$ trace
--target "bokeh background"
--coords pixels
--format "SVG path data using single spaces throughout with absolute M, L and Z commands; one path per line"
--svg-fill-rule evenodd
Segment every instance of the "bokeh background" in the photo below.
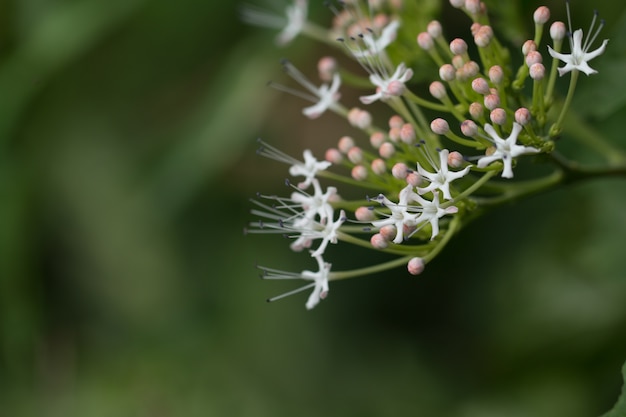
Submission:
M 620 368 L 626 357 L 626 267 L 624 263 L 626 227 L 626 179 L 591 181 L 503 208 L 468 227 L 420 277 L 409 277 L 403 270 L 332 284 L 330 296 L 312 312 L 304 310 L 305 294 L 268 304 L 264 300 L 292 287 L 259 280 L 255 263 L 295 271 L 313 267 L 306 255 L 290 253 L 284 238 L 242 235 L 249 218 L 249 199 L 257 192 L 284 192 L 285 167 L 255 155 L 257 136 L 297 156 L 306 145 L 318 154 L 346 133 L 343 121 L 329 113 L 314 123 L 300 116 L 301 100 L 265 87 L 269 79 L 287 83 L 278 63 L 285 56 L 311 75 L 316 58 L 326 50 L 303 38 L 280 50 L 273 46 L 274 32 L 245 26 L 238 20 L 238 2 L 141 0 L 1 0 L 0 5 L 0 416 L 254 416 L 570 416 L 598 416 L 614 404 L 622 383 Z M 606 55 L 596 60 L 600 75 L 582 79 L 576 120 L 591 120 L 593 129 L 624 149 L 626 34 L 624 6 L 618 2 L 599 0 L 592 4 L 573 1 L 574 18 L 586 29 L 594 6 L 608 19 L 602 37 L 612 38 Z M 522 36 L 529 30 L 534 2 L 510 1 L 499 15 L 515 19 L 503 28 Z M 358 266 L 369 253 L 338 246 L 331 261 L 340 269 Z M 431 9 L 449 30 L 467 35 L 467 20 L 445 6 Z M 312 14 L 327 23 L 331 14 L 314 0 Z M 589 151 L 565 142 L 565 150 L 584 159 Z M 555 18 L 565 19 L 563 3 L 549 2 Z

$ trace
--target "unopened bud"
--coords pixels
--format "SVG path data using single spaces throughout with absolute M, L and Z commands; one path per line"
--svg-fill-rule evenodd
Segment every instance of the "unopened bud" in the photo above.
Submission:
M 427 24 L 427 32 L 434 40 L 442 35 L 442 27 L 439 21 L 435 20 L 432 21 Z
M 325 155 L 325 159 L 330 162 L 334 164 L 338 164 L 342 162 L 343 158 L 342 154 L 341 153 L 338 149 L 334 148 L 330 148 L 326 150 Z
M 440 118 L 436 118 L 431 122 L 430 126 L 432 131 L 437 134 L 442 135 L 446 135 L 449 131 L 449 126 L 448 122 L 444 119 Z
M 369 207 L 361 206 L 355 210 L 355 218 L 360 221 L 370 221 L 375 219 L 375 215 L 373 210 Z
M 358 181 L 362 181 L 366 179 L 368 174 L 367 170 L 364 166 L 360 165 L 357 165 L 352 168 L 351 173 L 352 178 Z
M 386 165 L 385 161 L 379 158 L 376 159 L 375 159 L 371 162 L 371 166 L 372 170 L 375 174 L 380 175 L 384 174 L 386 171 Z
M 366 129 L 370 127 L 372 122 L 372 118 L 370 113 L 365 110 L 360 109 L 355 107 L 348 112 L 348 120 L 351 125 L 358 128 L 362 129 Z
M 333 76 L 338 70 L 338 64 L 335 58 L 327 56 L 322 58 L 318 61 L 317 67 L 320 79 L 324 81 L 328 82 L 332 80 Z
M 464 40 L 460 38 L 456 38 L 450 42 L 450 51 L 455 55 L 462 55 L 466 53 L 468 48 L 467 44 Z
M 412 275 L 416 276 L 417 275 L 421 274 L 424 270 L 425 268 L 425 264 L 422 258 L 418 257 L 413 257 L 415 258 L 410 259 L 407 265 L 408 272 Z
M 406 182 L 412 186 L 415 187 L 419 186 L 422 178 L 420 174 L 414 171 L 411 171 L 406 177 Z
M 462 68 L 466 61 L 464 56 L 462 55 L 454 55 L 451 61 L 454 68 L 457 70 L 461 68 Z
M 398 179 L 405 179 L 407 175 L 409 172 L 409 170 L 406 164 L 404 163 L 399 162 L 399 163 L 394 164 L 391 171 L 393 176 Z
M 519 124 L 523 126 L 529 123 L 531 119 L 531 115 L 530 111 L 526 108 L 520 108 L 515 111 L 515 121 Z
M 467 119 L 469 120 L 464 120 L 461 124 L 461 130 L 464 135 L 469 137 L 473 137 L 477 135 L 478 131 L 478 127 L 474 121 Z
M 536 64 L 531 65 L 529 69 L 529 74 L 532 79 L 538 81 L 544 78 L 545 76 L 545 67 L 543 64 L 539 63 L 534 63 Z
M 544 6 L 539 6 L 535 11 L 533 15 L 533 19 L 536 24 L 545 24 L 550 18 L 550 11 L 548 7 Z
M 537 51 L 530 51 L 526 56 L 525 58 L 525 62 L 528 67 L 530 67 L 534 64 L 538 63 L 542 63 L 542 54 Z
M 402 127 L 400 131 L 400 137 L 401 141 L 407 144 L 410 144 L 414 142 L 416 136 L 414 128 L 412 124 L 406 123 L 402 126 Z
M 445 87 L 442 82 L 437 81 L 435 81 L 431 83 L 429 87 L 429 91 L 433 97 L 438 99 L 440 100 L 444 99 L 447 95 Z
M 348 150 L 347 156 L 351 163 L 358 164 L 363 161 L 363 152 L 358 146 L 354 146 Z
M 428 32 L 422 32 L 418 34 L 417 39 L 417 43 L 422 49 L 427 51 L 433 48 L 434 44 L 433 38 L 431 36 Z
M 449 82 L 454 80 L 456 76 L 456 71 L 454 67 L 450 64 L 443 64 L 439 69 L 439 74 L 440 78 L 444 81 Z
M 382 158 L 387 159 L 391 158 L 395 153 L 396 150 L 394 145 L 390 142 L 386 142 L 382 144 L 381 145 L 378 150 L 379 154 Z
M 385 238 L 381 233 L 377 233 L 373 235 L 372 235 L 370 239 L 370 242 L 373 247 L 377 249 L 384 249 L 388 247 L 389 245 L 389 240 L 385 239 Z
M 351 148 L 355 146 L 355 144 L 354 139 L 349 136 L 344 136 L 339 139 L 338 143 L 338 147 L 339 151 L 345 154 L 347 154 Z
M 404 121 L 401 116 L 397 115 L 392 115 L 394 116 L 391 116 L 388 123 L 390 128 L 394 128 L 395 127 L 400 128 L 404 123 Z
M 501 66 L 497 65 L 493 65 L 495 66 L 490 67 L 488 74 L 490 81 L 494 84 L 499 85 L 502 81 L 504 76 L 504 72 Z
M 449 166 L 454 168 L 458 168 L 463 164 L 464 160 L 462 154 L 457 151 L 453 151 L 448 154 L 447 162 Z
M 567 32 L 566 27 L 564 23 L 559 21 L 555 21 L 557 22 L 553 22 L 550 28 L 550 37 L 555 41 L 561 40 L 565 37 Z
M 487 109 L 492 110 L 500 106 L 500 99 L 498 95 L 494 94 L 488 94 L 488 95 L 484 97 L 484 105 Z
M 487 47 L 490 43 L 490 42 L 494 35 L 493 31 L 491 27 L 487 25 L 482 25 L 474 37 L 474 40 L 477 46 L 482 47 Z
M 395 143 L 399 142 L 399 141 L 401 137 L 401 127 L 396 127 L 394 126 L 389 130 L 388 135 L 390 140 Z
M 473 15 L 477 15 L 481 13 L 482 9 L 481 2 L 480 0 L 466 0 L 465 3 L 465 7 L 468 12 Z
M 449 0 L 450 4 L 455 8 L 460 8 L 464 7 L 465 3 L 465 0 Z
M 394 239 L 396 234 L 397 234 L 397 230 L 395 226 L 391 225 L 386 225 L 384 226 L 383 226 L 379 229 L 379 233 L 383 236 L 385 240 L 390 241 Z
M 523 43 L 521 50 L 523 55 L 526 56 L 529 52 L 537 50 L 537 46 L 534 40 L 528 40 Z
M 478 77 L 480 78 L 475 78 L 472 82 L 472 89 L 477 93 L 482 95 L 486 95 L 490 93 L 490 89 L 488 84 L 486 80 L 483 78 Z
M 499 125 L 504 125 L 506 122 L 506 113 L 504 109 L 500 108 L 494 108 L 490 113 L 490 119 L 494 124 Z
M 370 143 L 373 148 L 378 149 L 385 140 L 385 135 L 382 131 L 378 131 L 373 133 L 370 135 Z
M 472 102 L 474 103 L 471 103 L 468 110 L 473 119 L 477 119 L 481 118 L 484 110 L 483 105 L 477 102 Z

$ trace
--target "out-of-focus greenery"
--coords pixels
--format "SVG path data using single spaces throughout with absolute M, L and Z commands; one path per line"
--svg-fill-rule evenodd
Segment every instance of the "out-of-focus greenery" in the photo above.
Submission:
M 237 2 L 141 0 L 6 0 L 0 4 L 0 416 L 399 416 L 597 416 L 611 408 L 621 388 L 620 368 L 626 357 L 626 272 L 623 240 L 626 233 L 626 183 L 624 179 L 587 183 L 505 207 L 471 226 L 417 279 L 401 271 L 331 285 L 330 296 L 312 312 L 305 311 L 303 294 L 268 305 L 263 299 L 292 287 L 257 280 L 256 263 L 294 271 L 312 267 L 306 254 L 290 254 L 285 239 L 241 234 L 248 218 L 248 200 L 256 191 L 282 192 L 286 167 L 254 156 L 257 134 L 297 156 L 306 145 L 318 153 L 344 134 L 342 121 L 329 113 L 314 123 L 300 116 L 300 100 L 264 88 L 268 79 L 282 79 L 277 59 L 286 55 L 300 66 L 312 65 L 319 52 L 312 43 L 302 38 L 283 50 L 274 49 L 271 32 L 244 27 L 237 19 Z M 596 130 L 624 146 L 623 138 L 625 37 L 623 5 L 605 0 L 594 4 L 608 20 L 609 52 L 597 60 L 601 74 L 580 80 L 582 97 L 593 97 L 594 107 L 581 99 L 577 113 Z M 518 16 L 509 30 L 520 32 L 537 3 L 507 1 L 499 16 Z M 338 247 L 331 261 L 340 269 L 358 266 L 364 252 Z M 587 24 L 591 5 L 575 4 L 575 18 Z M 554 1 L 553 15 L 565 19 L 563 4 Z M 326 20 L 329 13 L 319 6 L 314 13 Z M 564 144 L 570 154 L 579 152 L 576 144 Z

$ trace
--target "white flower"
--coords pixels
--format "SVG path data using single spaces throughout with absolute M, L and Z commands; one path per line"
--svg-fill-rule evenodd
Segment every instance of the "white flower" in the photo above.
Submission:
M 490 140 L 494 143 L 495 147 L 493 154 L 484 156 L 479 159 L 477 163 L 477 167 L 482 168 L 497 160 L 502 160 L 504 166 L 502 174 L 503 178 L 513 178 L 512 163 L 513 158 L 526 154 L 534 154 L 540 152 L 537 148 L 529 147 L 516 144 L 517 138 L 523 127 L 514 121 L 512 131 L 508 138 L 504 139 L 499 137 L 493 127 L 489 124 L 485 124 L 484 129 L 490 136 Z
M 420 176 L 427 179 L 430 183 L 427 187 L 417 188 L 419 194 L 424 194 L 438 189 L 442 191 L 444 199 L 451 200 L 452 198 L 449 187 L 449 183 L 466 175 L 470 171 L 470 166 L 467 167 L 460 171 L 448 171 L 448 161 L 449 149 L 444 149 L 439 152 L 440 160 L 439 168 L 436 172 L 432 173 L 421 167 L 419 163 L 417 165 L 417 169 Z
M 314 90 L 313 93 L 320 99 L 317 103 L 311 106 L 304 108 L 302 112 L 306 116 L 312 119 L 319 117 L 324 112 L 336 104 L 340 97 L 338 90 L 341 84 L 341 79 L 339 73 L 335 73 L 333 76 L 332 83 L 330 87 L 326 84 L 322 84 L 319 88 Z
M 323 223 L 333 216 L 333 207 L 329 202 L 338 197 L 336 187 L 328 187 L 325 193 L 322 190 L 318 180 L 314 179 L 312 182 L 314 189 L 314 194 L 310 195 L 300 189 L 292 193 L 291 198 L 292 201 L 300 205 L 304 212 L 304 218 L 310 219 L 319 218 L 319 221 Z
M 306 24 L 308 11 L 308 0 L 295 0 L 293 4 L 286 7 L 285 12 L 285 16 L 276 15 L 270 12 L 260 9 L 256 7 L 247 5 L 242 8 L 241 13 L 242 20 L 250 24 L 278 29 L 282 29 L 276 39 L 276 43 L 280 45 L 285 45 L 292 41 L 297 35 L 301 33 Z
M 312 182 L 318 172 L 326 169 L 333 164 L 327 161 L 318 161 L 308 149 L 303 152 L 304 162 L 297 161 L 288 169 L 291 176 L 304 176 L 305 180 L 299 183 L 298 187 L 305 190 Z
M 392 97 L 396 97 L 402 95 L 405 88 L 405 83 L 412 77 L 413 72 L 410 68 L 406 68 L 405 64 L 401 63 L 390 77 L 385 77 L 376 73 L 372 73 L 369 78 L 372 84 L 374 84 L 377 88 L 375 94 L 367 96 L 361 96 L 360 101 L 365 104 L 369 104 L 377 100 L 381 100 L 384 101 Z
M 421 213 L 417 219 L 417 223 L 424 225 L 429 222 L 432 229 L 431 236 L 431 240 L 437 236 L 439 232 L 439 227 L 438 220 L 446 214 L 455 214 L 459 209 L 455 206 L 450 206 L 446 208 L 441 208 L 439 200 L 439 191 L 433 191 L 433 200 L 431 201 L 425 199 L 417 195 L 414 195 L 414 201 L 420 204 Z
M 324 253 L 328 243 L 336 244 L 338 240 L 338 233 L 340 226 L 344 223 L 346 219 L 346 215 L 344 210 L 341 210 L 339 216 L 337 220 L 333 222 L 326 222 L 323 230 L 317 231 L 311 234 L 313 239 L 321 238 L 322 241 L 316 250 L 312 252 L 312 256 L 316 256 L 321 255 Z
M 392 242 L 398 244 L 403 241 L 404 227 L 410 228 L 417 225 L 417 219 L 420 214 L 416 212 L 415 208 L 408 203 L 418 196 L 414 193 L 411 185 L 407 185 L 399 194 L 399 203 L 394 203 L 382 194 L 375 199 L 389 209 L 391 213 L 386 218 L 372 222 L 372 226 L 379 228 L 389 225 L 393 225 L 396 229 L 396 235 Z
M 305 305 L 308 310 L 314 308 L 321 300 L 325 299 L 329 291 L 329 279 L 331 264 L 325 262 L 321 254 L 315 256 L 318 266 L 318 271 L 316 272 L 305 270 L 300 273 L 287 272 L 265 267 L 258 267 L 263 272 L 262 279 L 284 280 L 293 279 L 300 279 L 312 282 L 304 286 L 280 295 L 271 298 L 266 301 L 270 302 L 275 301 L 311 288 L 314 288 Z
M 351 51 L 356 58 L 368 58 L 373 56 L 377 56 L 383 52 L 396 38 L 400 23 L 398 20 L 393 20 L 382 29 L 380 36 L 376 37 L 371 33 L 367 33 L 363 35 L 363 41 L 365 44 L 365 49 L 361 50 L 361 49 Z
M 551 56 L 564 62 L 565 66 L 558 68 L 559 75 L 562 76 L 567 73 L 574 70 L 584 72 L 587 76 L 598 72 L 588 65 L 588 61 L 602 54 L 605 50 L 608 41 L 606 38 L 596 50 L 589 52 L 591 45 L 599 33 L 603 26 L 603 21 L 594 34 L 583 43 L 583 33 L 582 29 L 578 29 L 569 36 L 570 40 L 570 44 L 571 54 L 565 54 L 554 51 L 549 45 L 548 50 Z M 594 13 L 594 17 L 590 26 L 589 31 L 591 33 L 594 27 L 597 17 Z M 567 7 L 568 19 L 569 22 L 569 3 L 566 3 Z M 571 31 L 571 22 L 570 24 L 570 33 Z

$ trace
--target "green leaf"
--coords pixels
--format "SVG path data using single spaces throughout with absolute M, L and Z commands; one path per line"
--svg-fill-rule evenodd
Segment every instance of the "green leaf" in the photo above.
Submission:
M 601 416 L 602 417 L 626 417 L 626 361 L 622 368 L 622 375 L 624 380 L 624 384 L 622 387 L 622 392 L 615 405 L 611 410 Z

